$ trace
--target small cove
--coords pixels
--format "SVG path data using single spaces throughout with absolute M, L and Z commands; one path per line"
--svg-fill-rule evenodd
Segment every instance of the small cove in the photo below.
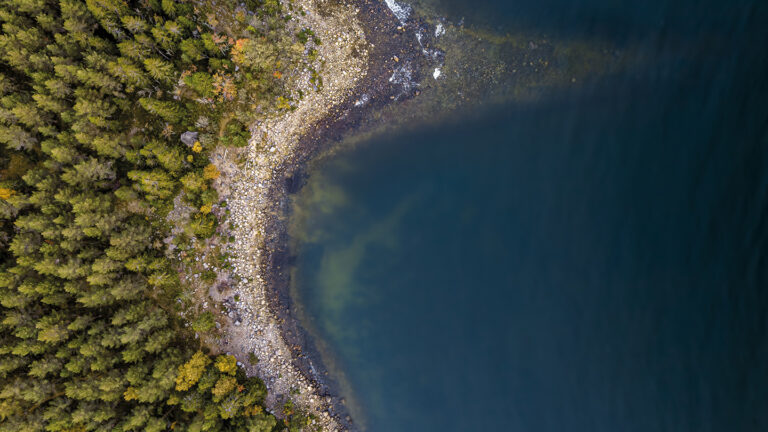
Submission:
M 511 9 L 487 0 L 472 20 L 481 21 L 499 6 L 496 27 L 513 14 L 532 28 L 551 22 L 581 36 L 594 32 L 645 46 L 654 62 L 523 104 L 510 104 L 455 117 L 439 125 L 380 136 L 313 166 L 307 185 L 296 197 L 291 236 L 298 240 L 293 282 L 308 321 L 335 362 L 330 368 L 344 371 L 354 416 L 372 431 L 424 430 L 639 431 L 759 431 L 768 428 L 768 352 L 765 200 L 768 185 L 767 92 L 768 63 L 756 43 L 765 40 L 765 9 L 752 1 L 708 8 L 656 1 L 641 12 L 631 5 L 621 14 L 597 0 L 560 8 L 551 0 L 553 12 L 544 15 L 534 2 L 519 2 Z M 612 15 L 636 17 L 632 25 L 617 26 L 609 21 Z M 453 2 L 446 10 L 458 15 L 467 4 Z

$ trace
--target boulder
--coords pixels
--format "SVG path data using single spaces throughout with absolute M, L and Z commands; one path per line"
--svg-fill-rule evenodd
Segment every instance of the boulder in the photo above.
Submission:
M 187 131 L 183 133 L 182 133 L 180 137 L 181 141 L 185 144 L 189 146 L 195 145 L 194 144 L 197 140 L 198 142 L 198 132 Z

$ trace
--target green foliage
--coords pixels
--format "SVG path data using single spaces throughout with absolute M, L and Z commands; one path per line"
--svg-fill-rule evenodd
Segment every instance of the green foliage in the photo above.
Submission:
M 149 98 L 140 98 L 139 101 L 142 107 L 150 113 L 158 116 L 168 123 L 172 124 L 181 122 L 186 114 L 184 108 L 174 101 L 160 101 Z
M 205 51 L 206 47 L 200 39 L 191 38 L 183 40 L 180 44 L 180 48 L 182 53 L 182 60 L 190 63 L 199 61 L 205 58 Z
M 288 400 L 283 406 L 282 412 L 284 417 L 284 422 L 287 430 L 293 432 L 298 432 L 309 426 L 311 419 L 305 414 L 296 408 L 293 400 Z
M 184 77 L 184 83 L 197 93 L 201 97 L 210 98 L 214 97 L 213 79 L 210 74 L 203 72 L 196 72 Z
M 211 237 L 215 232 L 217 225 L 217 218 L 212 214 L 207 214 L 197 213 L 187 227 L 193 236 L 203 239 Z
M 219 220 L 212 209 L 219 199 L 211 185 L 221 173 L 208 160 L 216 136 L 224 145 L 247 145 L 249 112 L 274 110 L 277 97 L 287 95 L 280 72 L 294 66 L 304 51 L 284 29 L 280 1 L 248 1 L 252 13 L 219 25 L 206 4 L 171 0 L 8 0 L 0 3 L 0 320 L 0 431 L 159 431 L 163 430 L 236 431 L 271 431 L 279 425 L 276 419 L 261 408 L 267 391 L 259 379 L 247 379 L 231 355 L 214 358 L 200 350 L 193 333 L 212 331 L 216 323 L 210 311 L 191 318 L 188 324 L 181 318 L 175 297 L 181 290 L 176 263 L 166 256 L 165 244 L 171 233 L 165 218 L 177 197 L 199 210 L 183 223 L 186 236 L 205 238 L 215 235 Z M 187 130 L 199 132 L 204 145 L 188 147 L 179 138 Z M 239 3 L 225 0 L 216 7 L 234 10 Z
M 163 170 L 156 169 L 152 171 L 142 171 L 136 170 L 127 172 L 127 177 L 133 181 L 133 187 L 138 191 L 143 192 L 150 201 L 158 199 L 166 199 L 172 196 L 174 190 L 176 185 L 171 176 Z
M 148 58 L 143 61 L 144 66 L 148 74 L 153 78 L 163 84 L 172 84 L 176 75 L 176 69 L 172 63 L 156 58 Z M 156 28 L 152 30 L 158 30 Z
M 220 142 L 222 145 L 236 147 L 243 147 L 247 145 L 250 134 L 245 126 L 240 122 L 234 119 L 227 124 L 225 130 L 225 134 L 220 138 Z
M 220 400 L 233 391 L 237 385 L 237 381 L 235 377 L 231 376 L 220 376 L 214 387 L 211 392 L 215 400 Z
M 207 311 L 199 315 L 199 316 L 192 324 L 192 329 L 196 332 L 201 333 L 210 331 L 215 328 L 215 321 L 214 317 L 212 313 Z
M 298 32 L 296 36 L 300 43 L 305 44 L 309 41 L 310 37 L 314 37 L 314 32 L 310 29 L 309 28 L 305 28 Z

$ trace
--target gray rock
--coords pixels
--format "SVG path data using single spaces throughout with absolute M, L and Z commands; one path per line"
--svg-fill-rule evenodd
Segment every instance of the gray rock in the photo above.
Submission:
M 198 132 L 187 131 L 183 133 L 182 133 L 180 138 L 183 143 L 189 146 L 193 146 L 194 144 L 198 139 Z

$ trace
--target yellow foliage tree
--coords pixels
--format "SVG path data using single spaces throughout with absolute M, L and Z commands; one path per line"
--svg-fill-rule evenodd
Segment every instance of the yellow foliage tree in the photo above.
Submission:
M 277 108 L 280 109 L 286 110 L 291 108 L 290 101 L 286 98 L 280 95 L 277 99 Z
M 206 367 L 211 361 L 205 354 L 198 350 L 189 361 L 179 367 L 178 374 L 176 378 L 176 390 L 181 391 L 185 391 L 189 389 L 197 383 L 202 375 Z
M 257 405 L 252 405 L 254 406 L 248 407 L 244 410 L 244 415 L 247 416 L 254 416 L 262 413 L 263 412 L 263 408 L 261 406 Z
M 16 192 L 11 189 L 4 188 L 0 187 L 0 199 L 7 200 L 13 195 L 16 194 L 14 193 Z
M 249 42 L 249 39 L 238 39 L 235 43 L 231 51 L 231 57 L 233 61 L 238 64 L 243 64 L 245 61 L 245 50 Z
M 138 398 L 138 393 L 134 387 L 128 387 L 125 391 L 123 395 L 125 400 L 128 401 L 133 400 Z
M 236 378 L 231 376 L 221 376 L 216 383 L 212 391 L 215 400 L 220 400 L 224 396 L 228 394 L 234 390 L 237 383 Z
M 203 173 L 203 177 L 206 179 L 213 180 L 218 179 L 221 173 L 220 172 L 214 164 L 209 164 L 204 168 Z
M 237 370 L 237 361 L 235 357 L 231 355 L 221 355 L 217 357 L 215 365 L 219 371 L 230 375 L 234 375 Z
M 218 72 L 214 75 L 213 80 L 214 94 L 218 96 L 219 100 L 223 101 L 226 100 L 232 100 L 238 91 L 233 78 L 227 74 L 222 72 Z

